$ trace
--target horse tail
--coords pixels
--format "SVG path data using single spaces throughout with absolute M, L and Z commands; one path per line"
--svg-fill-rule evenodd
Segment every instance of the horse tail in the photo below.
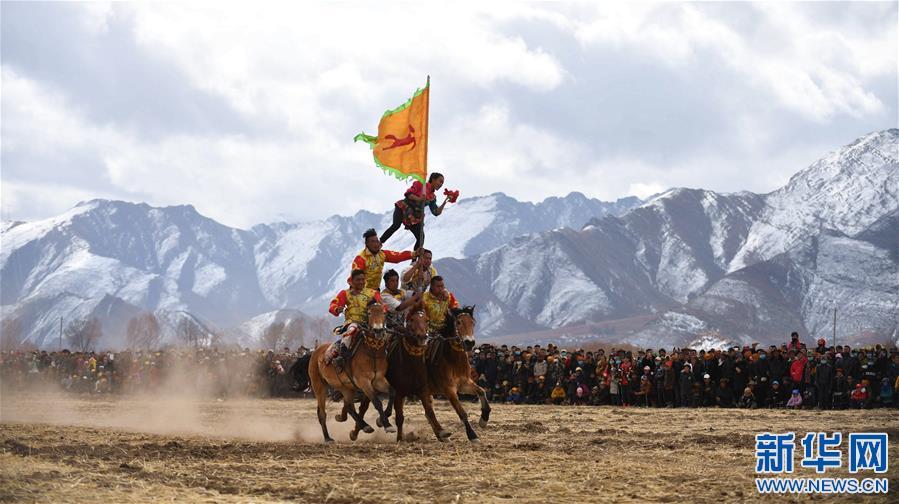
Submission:
M 289 370 L 290 375 L 294 378 L 295 382 L 294 390 L 299 391 L 305 390 L 310 386 L 309 367 L 312 354 L 311 352 L 302 356 L 296 360 Z

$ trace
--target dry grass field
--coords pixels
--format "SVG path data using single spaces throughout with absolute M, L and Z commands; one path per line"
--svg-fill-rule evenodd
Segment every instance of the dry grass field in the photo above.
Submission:
M 381 430 L 354 443 L 348 440 L 349 423 L 330 425 L 338 443 L 322 445 L 312 400 L 187 400 L 82 398 L 41 394 L 27 397 L 0 397 L 0 500 L 34 502 L 399 502 L 727 502 L 756 500 L 754 436 L 758 432 L 857 431 L 888 431 L 892 441 L 889 455 L 894 467 L 899 461 L 899 412 L 892 410 L 820 412 L 565 407 L 496 405 L 488 427 L 480 430 L 482 443 L 469 444 L 457 419 L 445 402 L 438 401 L 438 417 L 454 434 L 447 443 L 437 443 L 426 424 L 419 404 L 407 405 L 407 426 L 416 432 L 410 442 L 399 444 Z M 896 502 L 899 470 L 889 472 L 891 495 L 824 498 L 860 502 Z M 794 476 L 814 476 L 813 471 L 798 468 Z M 329 419 L 337 412 L 337 404 L 329 403 Z M 849 475 L 845 467 L 827 474 Z M 771 501 L 796 498 L 766 497 Z

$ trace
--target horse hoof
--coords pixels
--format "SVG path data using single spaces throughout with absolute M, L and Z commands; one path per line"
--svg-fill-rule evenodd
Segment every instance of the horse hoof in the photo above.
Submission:
M 391 425 L 384 428 L 385 432 L 390 433 L 394 433 L 397 431 L 396 427 L 395 427 Z
M 452 433 L 448 431 L 444 430 L 441 430 L 437 435 L 437 436 L 440 441 L 444 441 L 450 437 L 451 437 Z
M 383 427 L 382 421 L 381 421 L 380 417 L 378 418 L 376 418 L 376 423 L 377 427 Z
M 335 442 L 335 440 L 331 438 L 325 438 L 324 441 L 325 444 L 331 444 Z
M 480 442 L 479 438 L 475 437 L 474 438 L 470 438 L 469 441 L 472 443 L 480 443 Z
M 351 441 L 356 441 L 358 437 L 358 431 L 354 430 L 350 432 L 349 435 Z
M 336 422 L 341 422 L 341 423 L 346 421 L 347 417 L 345 414 L 336 414 L 334 418 Z
M 482 418 L 480 418 L 478 423 L 479 427 L 484 428 L 486 428 L 488 423 L 488 422 L 486 419 Z
M 370 434 L 374 432 L 374 428 L 373 428 L 369 425 L 365 425 L 362 429 L 365 433 Z

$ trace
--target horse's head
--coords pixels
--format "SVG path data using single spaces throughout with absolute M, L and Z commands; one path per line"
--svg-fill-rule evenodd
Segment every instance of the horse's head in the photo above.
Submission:
M 367 310 L 368 318 L 368 327 L 377 333 L 383 333 L 386 327 L 386 313 L 384 305 L 376 301 L 372 301 L 368 306 Z
M 454 321 L 456 334 L 460 337 L 466 350 L 471 350 L 475 344 L 474 330 L 475 332 L 475 320 L 473 314 L 476 306 L 473 305 L 460 308 L 455 308 L 450 311 Z
M 423 344 L 428 332 L 428 318 L 426 312 L 422 309 L 411 312 L 407 319 L 406 326 L 410 335 L 415 339 L 417 344 Z

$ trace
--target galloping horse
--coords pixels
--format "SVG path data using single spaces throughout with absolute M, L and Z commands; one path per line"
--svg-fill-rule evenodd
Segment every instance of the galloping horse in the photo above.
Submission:
M 434 412 L 425 359 L 428 319 L 424 310 L 419 309 L 412 312 L 407 319 L 405 328 L 398 328 L 389 344 L 387 378 L 396 393 L 386 407 L 386 414 L 390 415 L 391 405 L 396 413 L 397 442 L 403 440 L 404 413 L 403 409 L 405 398 L 411 395 L 419 397 L 429 423 L 439 441 L 445 441 L 452 434 L 441 427 Z M 368 398 L 363 398 L 358 412 L 363 416 L 368 406 Z M 350 435 L 352 440 L 358 435 L 359 424 Z
M 373 402 L 386 432 L 393 432 L 394 428 L 388 424 L 378 393 L 387 393 L 390 388 L 385 376 L 387 371 L 385 317 L 384 305 L 373 301 L 368 307 L 368 326 L 362 328 L 353 338 L 351 353 L 343 370 L 339 371 L 333 366 L 324 364 L 324 358 L 330 344 L 326 343 L 318 346 L 311 355 L 298 360 L 291 370 L 300 387 L 304 388 L 310 382 L 318 403 L 317 412 L 325 442 L 334 442 L 327 431 L 325 406 L 328 396 L 326 387 L 330 386 L 343 396 L 344 410 L 356 421 L 357 427 L 368 433 L 374 432 L 373 428 L 364 421 L 363 417 L 356 412 L 354 401 L 355 390 L 361 391 L 369 401 Z M 336 420 L 342 421 L 339 415 Z
M 478 437 L 468 419 L 467 413 L 458 399 L 458 393 L 475 394 L 479 397 L 481 409 L 479 424 L 482 428 L 486 426 L 489 419 L 490 407 L 487 401 L 485 391 L 471 379 L 471 370 L 468 353 L 475 345 L 474 332 L 475 320 L 473 316 L 474 306 L 452 309 L 447 317 L 447 322 L 442 332 L 437 335 L 432 334 L 428 341 L 427 364 L 430 384 L 432 393 L 444 395 L 450 402 L 464 425 L 469 441 L 478 442 Z

